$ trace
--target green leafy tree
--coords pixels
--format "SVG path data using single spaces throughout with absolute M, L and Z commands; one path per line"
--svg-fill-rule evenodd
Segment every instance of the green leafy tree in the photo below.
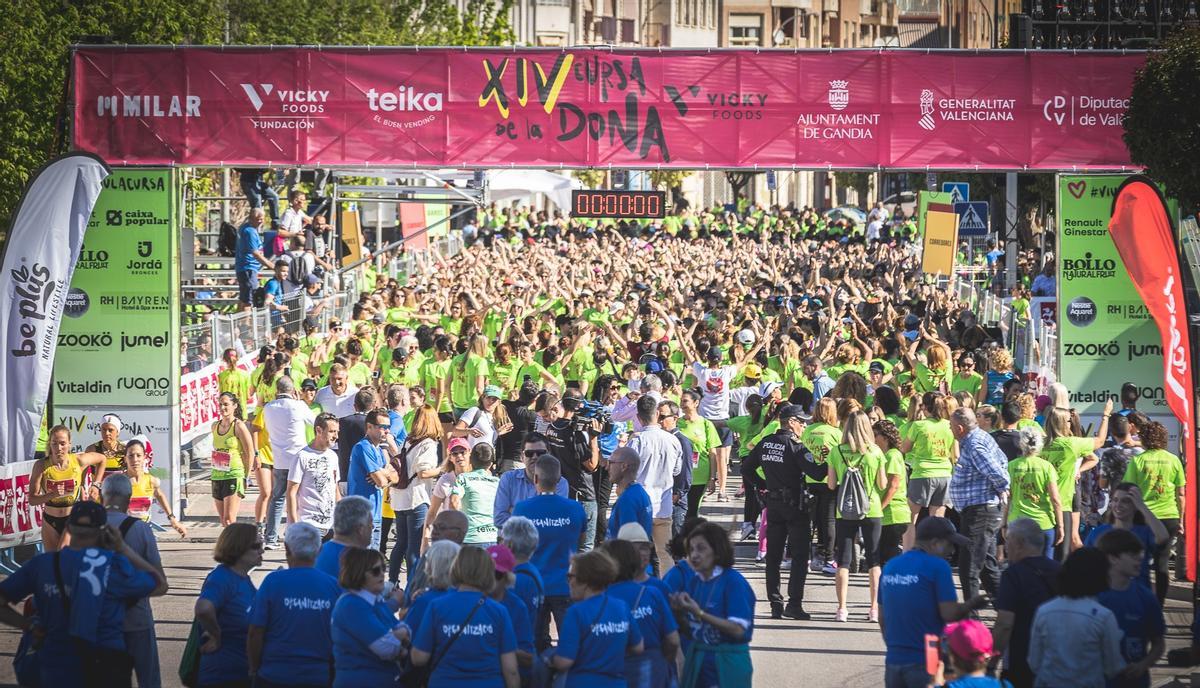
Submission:
M 649 172 L 649 179 L 654 189 L 669 191 L 682 185 L 683 181 L 691 174 L 691 171 L 683 170 L 653 170 Z
M 576 170 L 572 173 L 575 178 L 580 180 L 585 187 L 589 189 L 597 189 L 602 187 L 605 182 L 606 175 L 604 170 L 596 169 L 585 169 L 583 170 Z
M 22 191 L 32 173 L 48 159 L 67 150 L 68 77 L 71 44 L 101 41 L 130 44 L 428 45 L 505 45 L 514 39 L 509 17 L 514 0 L 469 0 L 461 13 L 454 0 L 297 0 L 282 4 L 274 0 L 8 0 L 4 7 L 15 29 L 6 33 L 5 49 L 0 52 L 0 166 L 0 230 L 6 231 Z
M 1184 209 L 1195 209 L 1200 202 L 1200 116 L 1196 101 L 1200 88 L 1200 29 L 1195 28 L 1175 33 L 1162 44 L 1163 51 L 1149 54 L 1147 61 L 1135 78 L 1129 106 L 1124 118 L 1124 139 L 1134 163 L 1144 167 L 1148 175 L 1170 190 Z

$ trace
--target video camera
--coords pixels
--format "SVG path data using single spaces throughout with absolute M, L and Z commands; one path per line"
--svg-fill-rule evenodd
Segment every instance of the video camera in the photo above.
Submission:
M 595 401 L 584 400 L 580 402 L 574 413 L 572 420 L 577 430 L 593 429 L 593 422 L 599 423 L 601 435 L 611 431 L 611 409 Z

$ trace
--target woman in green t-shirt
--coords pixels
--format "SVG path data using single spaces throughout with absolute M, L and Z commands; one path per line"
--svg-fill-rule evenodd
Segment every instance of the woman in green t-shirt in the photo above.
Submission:
M 1071 410 L 1057 406 L 1048 412 L 1046 419 L 1046 443 L 1040 455 L 1054 466 L 1058 474 L 1057 485 L 1064 512 L 1063 524 L 1065 536 L 1061 547 L 1064 560 L 1070 552 L 1083 546 L 1079 531 L 1079 515 L 1080 507 L 1077 490 L 1079 475 L 1097 466 L 1098 460 L 1095 451 L 1103 446 L 1108 434 L 1108 421 L 1114 404 L 1110 397 L 1105 406 L 1097 436 L 1093 438 L 1075 436 L 1072 427 Z
M 488 343 L 484 335 L 475 335 L 469 342 L 468 349 L 453 360 L 450 372 L 451 377 L 450 394 L 456 420 L 474 405 L 488 383 L 489 368 L 487 359 Z
M 837 515 L 835 540 L 837 555 L 836 589 L 838 604 L 837 621 L 848 621 L 847 603 L 850 568 L 856 538 L 861 531 L 863 542 L 863 552 L 869 572 L 870 598 L 871 604 L 868 618 L 872 622 L 878 622 L 876 595 L 880 576 L 879 547 L 883 514 L 881 498 L 888 484 L 884 468 L 885 462 L 884 455 L 875 444 L 870 421 L 865 411 L 857 410 L 850 414 L 846 422 L 842 442 L 831 452 L 828 462 L 830 470 L 827 475 L 827 486 L 837 494 L 850 470 L 858 473 L 867 496 L 866 512 L 861 518 L 847 519 L 839 507 Z
M 681 395 L 679 403 L 682 415 L 678 420 L 678 428 L 692 442 L 695 460 L 692 466 L 692 479 L 687 501 L 687 519 L 696 518 L 702 498 L 706 491 L 716 486 L 716 463 L 711 460 L 714 450 L 721 446 L 721 439 L 713 423 L 699 415 L 698 411 L 700 396 L 695 390 L 685 390 Z
M 879 549 L 881 566 L 886 564 L 888 560 L 902 553 L 903 536 L 909 526 L 911 515 L 907 499 L 907 468 L 904 461 L 904 457 L 899 448 L 901 440 L 898 428 L 891 420 L 876 421 L 872 427 L 875 443 L 883 453 L 885 461 L 884 470 L 888 482 L 881 499 L 883 515 Z
M 818 483 L 806 477 L 814 500 L 814 520 L 817 530 L 817 544 L 810 567 L 811 572 L 836 573 L 833 548 L 835 527 L 834 491 L 823 482 Z M 825 397 L 818 401 L 814 409 L 812 422 L 806 427 L 800 439 L 818 463 L 826 463 L 835 448 L 842 440 L 842 431 L 838 422 L 837 405 L 833 398 Z
M 905 542 L 911 542 L 915 534 L 915 520 L 922 507 L 928 507 L 930 516 L 944 516 L 948 495 L 948 489 L 954 461 L 957 456 L 957 443 L 950 428 L 949 417 L 958 406 L 953 397 L 939 392 L 926 392 L 920 400 L 925 417 L 910 423 L 906 431 L 906 440 L 900 448 L 913 469 L 908 487 L 908 499 L 911 512 L 910 531 L 906 533 Z
M 1054 548 L 1064 540 L 1062 503 L 1058 486 L 1058 473 L 1055 467 L 1039 455 L 1043 448 L 1043 435 L 1038 431 L 1027 427 L 1019 431 L 1016 443 L 1021 456 L 1008 463 L 1010 482 L 1010 499 L 1006 507 L 1004 524 L 1026 517 L 1033 520 L 1046 537 L 1045 556 L 1052 559 Z
M 1165 426 L 1157 422 L 1150 422 L 1140 429 L 1139 437 L 1146 451 L 1131 458 L 1124 476 L 1124 481 L 1136 485 L 1141 492 L 1146 507 L 1153 516 L 1162 522 L 1168 533 L 1167 542 L 1157 548 L 1154 554 L 1156 593 L 1160 601 L 1164 599 L 1169 587 L 1168 559 L 1171 550 L 1170 543 L 1179 533 L 1185 493 L 1185 474 L 1182 462 L 1179 457 L 1167 451 L 1168 435 Z

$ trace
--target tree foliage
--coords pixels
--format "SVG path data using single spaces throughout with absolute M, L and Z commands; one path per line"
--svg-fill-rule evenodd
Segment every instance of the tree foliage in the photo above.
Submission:
M 649 172 L 649 180 L 654 189 L 669 191 L 682 185 L 683 181 L 691 174 L 691 171 L 685 170 L 653 170 Z
M 1200 87 L 1200 30 L 1195 28 L 1175 33 L 1163 43 L 1163 51 L 1150 54 L 1145 65 L 1135 77 L 1129 107 L 1124 118 L 1124 139 L 1134 163 L 1144 167 L 1148 175 L 1166 187 L 1180 202 L 1181 208 L 1194 210 L 1200 202 L 1200 115 L 1196 100 Z
M 514 0 L 469 0 L 461 13 L 454 0 L 294 0 L 285 4 L 272 0 L 9 0 L 5 5 L 13 30 L 6 32 L 5 50 L 0 52 L 0 157 L 0 227 L 7 228 L 20 195 L 32 172 L 67 147 L 67 79 L 71 44 L 102 41 L 120 44 L 432 45 L 504 45 L 514 40 L 509 17 Z

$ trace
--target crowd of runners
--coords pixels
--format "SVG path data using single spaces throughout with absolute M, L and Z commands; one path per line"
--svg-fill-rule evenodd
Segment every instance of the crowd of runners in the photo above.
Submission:
M 922 274 L 915 223 L 876 204 L 864 226 L 826 221 L 812 209 L 739 207 L 680 213 L 660 223 L 579 222 L 516 209 L 485 210 L 463 231 L 468 247 L 455 257 L 434 256 L 398 279 L 370 271 L 352 319 L 320 331 L 311 317 L 260 350 L 252 373 L 237 369 L 242 350 L 223 351 L 219 420 L 212 425 L 211 496 L 222 526 L 178 679 L 197 686 L 749 686 L 756 617 L 834 624 L 856 617 L 879 623 L 887 649 L 885 686 L 956 686 L 1072 686 L 1145 685 L 1164 648 L 1163 609 L 1173 540 L 1179 536 L 1184 472 L 1162 426 L 1138 410 L 1137 384 L 1117 390 L 1097 427 L 1084 428 L 1064 386 L 1023 372 L 1000 332 L 978 318 L 941 277 Z M 20 668 L 46 685 L 172 685 L 174 666 L 161 678 L 149 599 L 168 589 L 147 520 L 155 499 L 181 535 L 185 533 L 147 468 L 147 442 L 121 439 L 122 420 L 108 416 L 99 443 L 73 454 L 67 427 L 49 428 L 46 456 L 31 474 L 31 504 L 41 506 L 45 551 L 0 584 L 0 599 L 29 608 L 0 607 L 0 621 L 26 630 Z M 1018 319 L 1028 319 L 1030 289 L 1054 295 L 1052 257 L 1032 248 L 1021 252 L 1011 303 Z M 834 577 L 838 609 L 825 619 L 803 608 L 808 574 Z M 1004 285 L 1004 245 L 991 242 L 972 275 L 985 290 Z M 243 227 L 237 250 L 242 265 L 261 254 L 260 219 Z M 734 522 L 706 522 L 700 507 L 737 498 L 745 505 Z M 288 565 L 254 585 L 250 577 L 266 551 L 283 547 Z M 762 606 L 740 570 L 765 566 L 767 597 Z M 852 596 L 852 576 L 870 581 L 866 598 Z M 757 555 L 734 560 L 734 546 L 750 543 Z M 258 488 L 254 504 L 243 504 L 250 482 Z M 978 619 L 994 609 L 992 628 Z

